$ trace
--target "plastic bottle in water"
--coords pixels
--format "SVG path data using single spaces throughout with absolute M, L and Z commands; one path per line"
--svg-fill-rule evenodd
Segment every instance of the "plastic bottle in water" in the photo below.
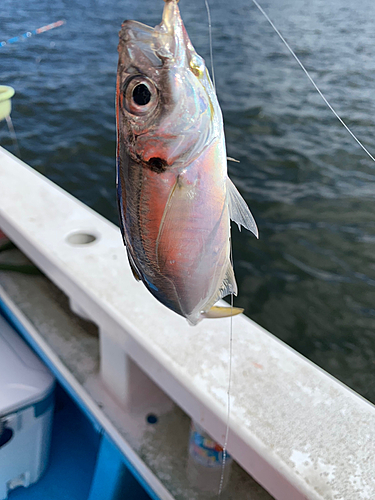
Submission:
M 189 439 L 189 452 L 187 470 L 187 475 L 191 485 L 198 490 L 216 495 L 218 494 L 221 478 L 223 462 L 223 448 L 210 437 L 201 426 L 192 420 Z M 222 489 L 227 485 L 233 460 L 230 456 L 226 453 Z

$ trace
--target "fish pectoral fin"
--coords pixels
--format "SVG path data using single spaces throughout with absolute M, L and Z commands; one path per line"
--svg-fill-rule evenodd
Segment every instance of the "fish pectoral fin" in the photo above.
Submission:
M 205 317 L 206 318 L 222 318 L 234 316 L 242 313 L 244 310 L 243 308 L 231 307 L 227 307 L 213 306 L 206 312 L 201 315 Z
M 166 238 L 167 242 L 169 237 L 165 238 L 165 234 L 169 235 L 168 234 L 168 230 L 172 224 L 173 207 L 174 197 L 176 191 L 178 186 L 178 176 L 173 186 L 170 191 L 164 210 L 160 224 L 158 234 L 156 241 L 156 261 L 160 269 L 162 269 L 165 263 L 166 258 L 162 256 L 159 248 Z M 178 206 L 178 200 L 176 204 Z
M 228 176 L 227 181 L 227 195 L 230 219 L 237 223 L 240 231 L 242 226 L 250 231 L 259 239 L 259 235 L 257 225 L 253 216 L 250 211 L 250 210 L 245 201 L 233 183 Z

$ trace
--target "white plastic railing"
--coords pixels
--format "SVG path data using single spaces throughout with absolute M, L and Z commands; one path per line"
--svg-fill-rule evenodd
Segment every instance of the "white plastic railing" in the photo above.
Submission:
M 205 320 L 196 327 L 189 327 L 187 322 L 158 303 L 133 277 L 128 265 L 119 229 L 4 150 L 0 148 L 0 228 L 69 296 L 73 310 L 93 320 L 99 325 L 101 349 L 101 375 L 119 401 L 125 402 L 132 396 L 142 377 L 142 394 L 147 394 L 147 382 L 150 378 L 149 398 L 153 395 L 151 379 L 189 415 L 201 424 L 218 442 L 223 442 L 226 422 L 229 348 L 229 320 Z M 230 428 L 228 450 L 241 465 L 278 500 L 324 499 L 329 500 L 368 500 L 375 499 L 375 407 L 285 345 L 242 314 L 233 320 L 233 372 Z M 143 368 L 148 380 L 136 366 Z

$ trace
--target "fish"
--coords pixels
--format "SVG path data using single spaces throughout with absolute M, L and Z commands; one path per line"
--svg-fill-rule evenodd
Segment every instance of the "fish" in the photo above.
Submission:
M 187 319 L 189 325 L 195 325 L 206 317 L 226 317 L 243 312 L 240 308 L 215 306 L 217 301 L 229 294 L 237 295 L 237 286 L 231 261 L 231 235 L 230 220 L 249 230 L 258 238 L 257 225 L 246 203 L 227 174 L 227 159 L 222 114 L 213 84 L 203 58 L 196 53 L 184 26 L 176 0 L 165 0 L 161 23 L 153 28 L 134 20 L 125 20 L 119 33 L 119 56 L 116 87 L 117 158 L 116 185 L 121 230 L 129 261 L 134 277 L 143 283 L 154 297 L 171 310 Z

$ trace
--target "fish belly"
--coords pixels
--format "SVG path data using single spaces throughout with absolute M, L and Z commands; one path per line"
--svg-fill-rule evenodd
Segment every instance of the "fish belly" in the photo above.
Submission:
M 185 317 L 194 325 L 201 317 L 201 313 L 211 307 L 220 297 L 220 289 L 230 264 L 229 227 L 229 216 L 226 195 L 226 175 L 225 166 L 220 163 L 220 144 L 214 144 L 203 152 L 201 156 L 184 168 L 172 168 L 161 174 L 157 173 L 142 165 L 129 163 L 128 168 L 122 168 L 121 189 L 125 189 L 124 204 L 122 208 L 125 243 L 133 261 L 142 280 L 153 295 L 168 307 Z

